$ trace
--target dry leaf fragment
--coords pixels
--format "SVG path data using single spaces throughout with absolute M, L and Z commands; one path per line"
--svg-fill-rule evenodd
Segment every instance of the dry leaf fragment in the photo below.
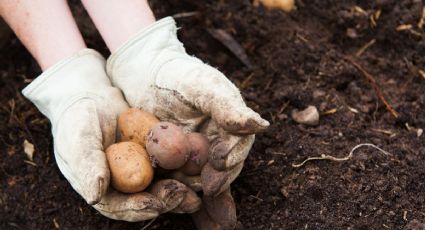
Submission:
M 377 22 L 381 14 L 381 9 L 379 9 L 376 11 L 372 14 L 371 14 L 370 18 L 370 22 L 372 27 L 376 27 L 377 26 Z
M 25 153 L 30 161 L 33 161 L 34 147 L 34 145 L 27 140 L 25 139 L 23 144 L 24 150 Z
M 232 52 L 241 62 L 249 68 L 252 68 L 253 66 L 244 49 L 231 35 L 224 30 L 222 29 L 214 29 L 210 28 L 206 30 L 211 36 L 220 42 Z

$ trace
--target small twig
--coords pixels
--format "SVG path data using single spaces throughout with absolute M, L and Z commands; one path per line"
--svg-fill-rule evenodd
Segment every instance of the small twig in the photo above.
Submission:
M 398 118 L 398 113 L 392 108 L 388 102 L 387 102 L 378 86 L 377 87 L 376 81 L 372 75 L 368 73 L 365 69 L 352 59 L 349 57 L 344 57 L 344 59 L 354 66 L 354 67 L 360 71 L 363 75 L 371 84 L 375 91 L 377 95 L 384 104 L 389 112 L 396 118 Z
M 191 12 L 187 12 L 177 13 L 171 16 L 175 19 L 190 17 L 194 16 L 200 13 L 198 11 L 195 11 Z
M 140 229 L 143 230 L 144 230 L 148 228 L 156 219 L 155 217 L 154 219 L 150 220 L 150 222 L 146 224 L 143 228 Z
M 355 55 L 357 57 L 361 56 L 366 50 L 374 44 L 375 44 L 376 40 L 377 39 L 372 39 L 358 50 Z
M 320 154 L 322 155 L 318 157 L 310 157 L 298 164 L 292 164 L 292 168 L 293 167 L 297 168 L 302 166 L 309 161 L 316 160 L 322 160 L 341 161 L 346 161 L 352 158 L 353 154 L 355 150 L 361 147 L 366 146 L 372 147 L 377 149 L 386 155 L 391 155 L 391 154 L 384 150 L 380 148 L 373 144 L 367 143 L 362 143 L 364 144 L 355 145 L 357 146 L 353 147 L 349 154 L 345 157 L 340 158 L 324 154 Z

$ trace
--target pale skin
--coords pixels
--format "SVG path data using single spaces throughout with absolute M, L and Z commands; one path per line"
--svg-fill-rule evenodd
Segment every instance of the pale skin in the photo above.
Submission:
M 66 0 L 0 0 L 0 14 L 13 30 L 20 40 L 36 60 L 43 71 L 65 58 L 87 47 L 73 17 Z M 146 0 L 110 0 L 106 1 L 98 0 L 82 0 L 83 4 L 96 26 L 109 49 L 112 53 L 126 41 L 144 28 L 155 22 L 155 18 Z

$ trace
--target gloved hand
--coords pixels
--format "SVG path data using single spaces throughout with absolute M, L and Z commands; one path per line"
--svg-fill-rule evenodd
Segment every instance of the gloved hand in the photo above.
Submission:
M 211 143 L 209 163 L 204 167 L 200 177 L 188 177 L 178 173 L 174 176 L 196 190 L 200 190 L 200 185 L 206 195 L 216 195 L 228 188 L 230 184 L 238 175 L 243 167 L 243 163 L 254 141 L 254 133 L 265 129 L 270 124 L 258 114 L 246 106 L 237 88 L 219 71 L 196 58 L 187 54 L 182 44 L 176 36 L 177 29 L 174 21 L 170 16 L 153 24 L 131 39 L 110 56 L 107 62 L 107 72 L 113 84 L 122 90 L 129 105 L 155 114 L 160 120 L 167 121 L 180 125 L 187 131 L 199 131 L 205 135 Z
M 117 116 L 128 108 L 120 91 L 112 86 L 105 72 L 105 59 L 95 51 L 89 49 L 85 49 L 62 61 L 46 71 L 23 90 L 23 94 L 34 103 L 43 114 L 51 121 L 54 140 L 54 148 L 55 158 L 60 170 L 73 187 L 84 199 L 101 213 L 110 218 L 131 221 L 139 221 L 153 218 L 162 213 L 178 207 L 190 190 L 180 182 L 173 180 L 159 181 L 151 187 L 150 193 L 144 192 L 133 194 L 125 194 L 117 192 L 109 188 L 110 174 L 104 151 L 107 147 L 115 142 L 117 121 Z M 193 207 L 193 211 L 200 207 Z

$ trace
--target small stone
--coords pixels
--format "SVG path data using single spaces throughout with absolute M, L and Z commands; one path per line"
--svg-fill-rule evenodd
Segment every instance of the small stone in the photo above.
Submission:
M 356 30 L 352 28 L 348 28 L 346 31 L 347 38 L 348 37 L 354 39 L 358 37 L 357 31 Z
M 289 117 L 285 114 L 284 113 L 277 115 L 277 116 L 279 120 L 284 120 L 288 118 Z
M 308 106 L 307 108 L 301 111 L 295 111 L 292 113 L 292 117 L 297 123 L 314 126 L 319 124 L 319 113 L 316 107 L 314 106 Z
M 318 89 L 316 90 L 314 90 L 313 93 L 313 98 L 317 98 L 322 97 L 326 95 L 326 92 L 322 90 Z

